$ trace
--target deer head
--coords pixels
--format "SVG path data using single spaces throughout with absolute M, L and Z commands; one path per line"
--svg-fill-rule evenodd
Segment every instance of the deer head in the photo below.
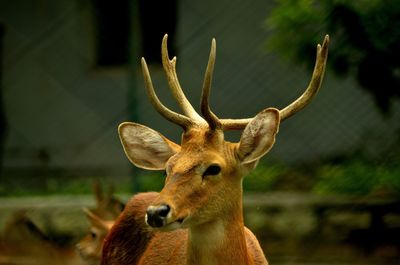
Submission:
M 309 85 L 303 94 L 291 104 L 280 110 L 273 108 L 266 108 L 252 118 L 240 119 L 220 119 L 209 108 L 209 98 L 216 53 L 216 40 L 212 40 L 209 59 L 205 74 L 200 106 L 201 114 L 197 113 L 184 94 L 177 77 L 176 68 L 176 56 L 170 61 L 167 49 L 167 34 L 162 40 L 162 64 L 172 93 L 183 113 L 179 114 L 164 106 L 156 95 L 145 59 L 141 60 L 146 89 L 151 102 L 155 109 L 169 121 L 183 127 L 182 141 L 180 145 L 169 140 L 158 132 L 140 124 L 129 122 L 122 123 L 119 127 L 119 134 L 126 155 L 133 164 L 141 168 L 152 170 L 166 170 L 166 176 L 165 185 L 159 195 L 147 210 L 146 220 L 150 226 L 165 230 L 180 228 L 192 228 L 205 224 L 209 224 L 216 220 L 221 220 L 225 223 L 234 222 L 242 223 L 242 179 L 273 146 L 280 122 L 291 116 L 306 106 L 317 92 L 322 83 L 328 51 L 329 39 L 327 35 L 322 45 L 318 45 L 315 68 Z M 228 130 L 243 130 L 240 141 L 236 143 L 229 142 L 224 139 L 224 133 Z

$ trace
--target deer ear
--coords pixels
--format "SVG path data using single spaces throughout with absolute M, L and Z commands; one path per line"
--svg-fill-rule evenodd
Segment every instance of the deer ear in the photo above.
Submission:
M 93 188 L 95 195 L 97 205 L 98 205 L 102 202 L 104 198 L 102 188 L 100 183 L 99 180 L 94 180 L 93 183 Z
M 259 113 L 251 120 L 242 133 L 237 152 L 238 156 L 243 163 L 249 163 L 254 162 L 259 159 L 269 151 L 273 145 L 275 141 L 275 137 L 278 131 L 280 121 L 279 110 L 273 108 L 269 108 L 264 110 Z
M 107 230 L 107 225 L 106 221 L 105 221 L 98 216 L 90 210 L 89 209 L 84 207 L 83 210 L 85 213 L 92 226 L 99 227 L 97 228 L 102 228 Z
M 129 160 L 138 167 L 153 170 L 160 170 L 165 169 L 166 162 L 171 156 L 180 151 L 180 146 L 169 140 L 158 132 L 145 126 L 138 124 L 129 122 L 125 122 L 120 125 L 118 129 L 119 135 L 125 152 Z

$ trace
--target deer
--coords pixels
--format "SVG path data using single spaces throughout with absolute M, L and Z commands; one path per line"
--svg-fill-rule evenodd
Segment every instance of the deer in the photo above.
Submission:
M 173 142 L 159 132 L 144 125 L 132 122 L 124 122 L 119 125 L 118 132 L 125 153 L 130 162 L 136 166 L 148 170 L 165 170 L 165 185 L 148 206 L 143 220 L 137 215 L 137 211 L 127 207 L 118 219 L 105 240 L 101 265 L 127 264 L 200 264 L 268 264 L 266 257 L 256 237 L 244 224 L 242 199 L 243 195 L 242 181 L 245 175 L 255 168 L 259 160 L 272 148 L 281 122 L 297 113 L 310 103 L 320 89 L 325 71 L 328 52 L 329 36 L 325 36 L 322 45 L 318 44 L 315 64 L 311 80 L 302 95 L 283 109 L 270 107 L 262 110 L 252 118 L 232 119 L 218 118 L 209 105 L 209 100 L 216 54 L 216 39 L 212 39 L 210 53 L 204 77 L 200 105 L 201 115 L 194 109 L 181 88 L 176 71 L 176 57 L 170 59 L 167 46 L 167 33 L 162 40 L 161 49 L 162 63 L 170 89 L 183 114 L 178 113 L 165 106 L 157 97 L 145 58 L 140 58 L 146 91 L 152 105 L 165 119 L 181 127 L 183 131 L 180 144 Z M 230 142 L 224 139 L 224 132 L 230 130 L 242 130 L 239 142 Z M 129 242 L 141 245 L 135 248 Z M 142 225 L 146 223 L 150 230 Z M 138 226 L 144 229 L 138 231 Z
M 76 249 L 82 258 L 83 259 L 94 264 L 99 264 L 100 262 L 104 239 L 108 234 L 115 221 L 124 209 L 125 203 L 118 199 L 113 195 L 114 191 L 114 187 L 110 185 L 108 192 L 104 193 L 99 181 L 93 181 L 93 189 L 97 206 L 91 209 L 84 207 L 83 210 L 90 224 L 88 231 L 80 240 L 76 245 Z
M 26 210 L 15 212 L 13 216 L 6 223 L 2 240 L 0 242 L 0 264 L 31 265 L 87 265 L 89 264 L 78 255 L 74 247 L 61 245 L 52 240 L 37 226 L 27 214 Z

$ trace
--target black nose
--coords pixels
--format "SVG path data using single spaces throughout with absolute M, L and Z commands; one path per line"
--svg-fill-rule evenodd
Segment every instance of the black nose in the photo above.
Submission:
M 168 205 L 164 204 L 163 205 L 155 206 L 149 206 L 147 210 L 147 219 L 146 219 L 148 224 L 153 227 L 161 227 L 164 225 L 165 225 L 166 218 L 169 212 L 170 212 L 170 208 Z

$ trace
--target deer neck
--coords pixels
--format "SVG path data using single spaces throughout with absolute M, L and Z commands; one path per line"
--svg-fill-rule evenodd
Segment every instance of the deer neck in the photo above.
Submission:
M 189 228 L 187 256 L 187 264 L 197 264 L 201 265 L 205 264 L 209 265 L 218 264 L 250 264 L 246 244 L 243 219 L 242 206 L 242 201 L 240 197 L 239 201 L 231 212 L 219 219 L 217 219 L 211 222 Z

